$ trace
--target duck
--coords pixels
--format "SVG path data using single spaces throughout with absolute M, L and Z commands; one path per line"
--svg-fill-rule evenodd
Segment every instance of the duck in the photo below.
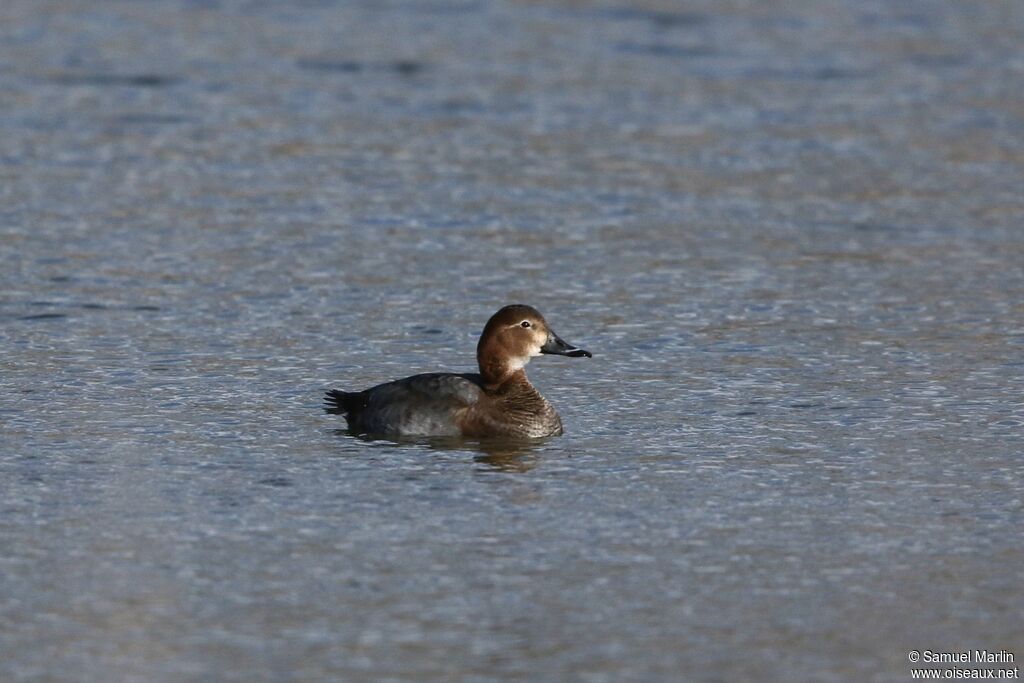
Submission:
M 487 322 L 477 344 L 478 373 L 431 373 L 414 375 L 355 392 L 334 389 L 326 392 L 324 408 L 328 413 L 344 415 L 351 433 L 389 437 L 477 437 L 538 438 L 562 435 L 563 427 L 559 414 L 526 377 L 525 367 L 532 358 L 542 355 L 593 358 L 591 353 L 566 342 L 555 333 L 538 310 L 529 305 L 514 304 L 502 307 Z

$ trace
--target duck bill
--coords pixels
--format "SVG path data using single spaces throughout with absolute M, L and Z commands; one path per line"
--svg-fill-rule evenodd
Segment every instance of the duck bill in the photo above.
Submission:
M 546 342 L 541 348 L 541 353 L 545 354 L 560 355 L 572 357 L 586 357 L 591 358 L 592 354 L 588 351 L 574 346 L 566 342 L 551 331 Z

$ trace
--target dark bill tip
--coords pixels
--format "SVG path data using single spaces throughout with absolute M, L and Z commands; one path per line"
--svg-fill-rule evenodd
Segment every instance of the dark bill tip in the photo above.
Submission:
M 582 357 L 593 358 L 591 352 L 581 349 L 574 349 L 574 350 L 566 352 L 565 355 L 571 357 Z

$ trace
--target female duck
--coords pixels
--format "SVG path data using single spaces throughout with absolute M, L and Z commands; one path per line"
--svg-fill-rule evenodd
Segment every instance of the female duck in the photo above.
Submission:
M 350 430 L 360 433 L 401 436 L 541 437 L 562 434 L 562 423 L 556 411 L 528 380 L 523 368 L 532 357 L 544 354 L 593 357 L 591 353 L 568 344 L 556 335 L 536 308 L 524 305 L 509 305 L 496 312 L 486 324 L 477 346 L 478 374 L 433 373 L 417 375 L 376 386 L 360 392 L 329 391 L 326 395 L 326 411 L 346 416 Z

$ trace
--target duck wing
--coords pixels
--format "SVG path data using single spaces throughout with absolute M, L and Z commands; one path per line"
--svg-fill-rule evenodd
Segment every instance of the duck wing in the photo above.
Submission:
M 397 401 L 421 401 L 440 405 L 445 404 L 460 407 L 474 405 L 483 394 L 482 381 L 479 374 L 429 373 L 413 376 L 376 386 L 368 390 L 370 406 Z
M 351 429 L 368 433 L 391 434 L 460 434 L 455 419 L 457 412 L 475 404 L 483 396 L 482 379 L 476 374 L 430 373 L 413 376 L 382 384 L 360 392 L 328 391 L 325 399 L 327 412 L 345 415 Z

